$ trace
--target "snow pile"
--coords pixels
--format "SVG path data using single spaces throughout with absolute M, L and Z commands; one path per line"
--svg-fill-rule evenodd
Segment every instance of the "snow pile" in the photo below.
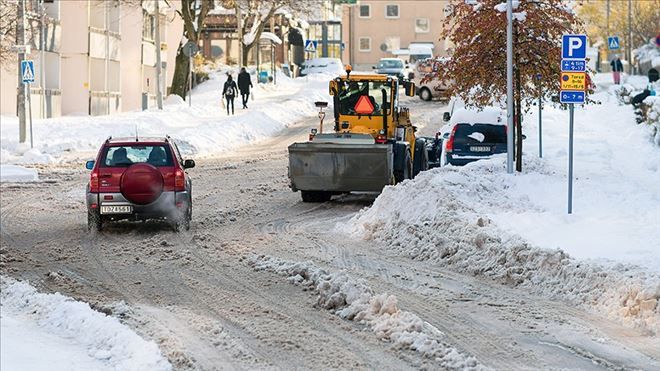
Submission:
M 129 112 L 107 116 L 70 116 L 34 121 L 34 150 L 26 151 L 23 144 L 18 143 L 18 121 L 16 117 L 3 117 L 0 132 L 2 154 L 1 163 L 47 163 L 79 160 L 93 157 L 104 140 L 109 136 L 117 137 L 134 136 L 137 130 L 139 136 L 163 136 L 167 134 L 178 140 L 180 149 L 187 155 L 211 156 L 272 136 L 293 123 L 316 114 L 315 101 L 327 101 L 327 75 L 311 76 L 305 79 L 291 79 L 279 73 L 277 77 L 277 85 L 257 84 L 253 76 L 254 88 L 250 91 L 253 97 L 248 104 L 249 109 L 243 111 L 239 98 L 235 103 L 235 115 L 228 117 L 221 98 L 222 86 L 226 79 L 225 70 L 210 73 L 210 79 L 196 87 L 192 95 L 192 106 L 176 97 L 169 96 L 162 111 L 151 109 L 147 111 Z
M 352 219 L 348 232 L 362 238 L 381 241 L 388 247 L 414 259 L 431 260 L 456 271 L 490 278 L 512 286 L 524 286 L 539 294 L 594 308 L 613 318 L 657 332 L 660 328 L 660 191 L 660 149 L 648 141 L 648 125 L 636 125 L 632 106 L 618 106 L 616 99 L 605 92 L 593 95 L 601 104 L 575 109 L 575 172 L 573 214 L 566 214 L 568 112 L 547 105 L 543 113 L 543 129 L 544 159 L 538 159 L 538 118 L 534 108 L 524 122 L 526 135 L 523 174 L 506 174 L 505 155 L 464 166 L 434 169 L 395 187 L 386 187 L 371 208 L 362 211 Z
M 660 68 L 660 47 L 656 46 L 655 38 L 651 38 L 648 43 L 637 49 L 633 50 L 634 55 L 640 66 L 647 70 L 651 68 Z
M 644 101 L 642 107 L 645 111 L 644 116 L 646 119 L 646 123 L 651 126 L 651 134 L 653 138 L 654 143 L 658 146 L 660 146 L 660 96 L 656 95 L 647 97 Z M 659 92 L 660 89 L 655 91 Z M 660 84 L 656 83 L 656 85 L 660 85 Z
M 0 165 L 0 182 L 29 182 L 38 181 L 38 174 L 36 170 L 13 165 Z
M 171 370 L 171 365 L 163 356 L 155 343 L 146 341 L 116 319 L 92 310 L 89 305 L 58 294 L 39 294 L 33 286 L 10 278 L 1 277 L 2 321 L 1 342 L 1 368 L 9 370 L 29 369 L 58 370 Z
M 397 349 L 407 349 L 416 351 L 429 358 L 435 359 L 444 369 L 467 370 L 486 370 L 474 357 L 461 354 L 457 349 L 444 342 L 445 335 L 435 327 L 421 319 L 416 315 L 398 308 L 397 298 L 393 295 L 383 294 L 376 295 L 362 280 L 355 280 L 343 272 L 330 273 L 309 262 L 291 262 L 268 256 L 253 256 L 248 263 L 258 271 L 270 271 L 286 277 L 292 284 L 314 287 L 318 293 L 318 305 L 332 311 L 342 318 L 366 324 L 380 339 L 392 342 Z

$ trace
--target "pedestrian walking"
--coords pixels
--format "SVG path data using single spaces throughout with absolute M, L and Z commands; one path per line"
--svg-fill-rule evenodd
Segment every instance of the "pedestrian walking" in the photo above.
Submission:
M 246 70 L 244 66 L 238 75 L 237 82 L 238 80 L 238 88 L 240 91 L 242 98 L 243 109 L 248 109 L 247 104 L 250 93 L 250 87 L 253 86 L 251 81 L 250 74 Z
M 227 75 L 227 80 L 224 84 L 223 91 L 222 95 L 223 95 L 227 102 L 226 106 L 228 116 L 230 113 L 230 105 L 231 107 L 231 114 L 234 115 L 234 98 L 238 93 L 237 86 L 229 72 Z
M 619 85 L 620 83 L 621 74 L 623 71 L 623 65 L 618 55 L 616 55 L 614 59 L 610 62 L 611 66 L 613 75 L 614 83 L 615 84 Z

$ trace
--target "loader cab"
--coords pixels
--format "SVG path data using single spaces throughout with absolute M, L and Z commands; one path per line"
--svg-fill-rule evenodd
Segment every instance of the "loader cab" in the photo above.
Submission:
M 335 132 L 344 133 L 368 134 L 373 136 L 384 135 L 389 138 L 394 138 L 397 126 L 409 125 L 407 110 L 399 107 L 398 93 L 400 85 L 398 80 L 392 77 L 375 75 L 352 75 L 347 69 L 347 74 L 330 81 L 329 90 L 334 100 Z M 406 95 L 414 91 L 414 84 L 406 81 L 405 86 Z

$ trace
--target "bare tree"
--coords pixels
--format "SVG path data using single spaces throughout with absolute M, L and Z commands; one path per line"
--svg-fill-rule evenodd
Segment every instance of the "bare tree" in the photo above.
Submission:
M 17 0 L 8 1 L 0 1 L 0 66 L 5 69 L 12 67 L 17 63 L 16 58 L 16 52 L 14 48 L 16 41 L 16 25 L 18 13 L 17 12 Z
M 297 15 L 309 15 L 313 10 L 318 9 L 323 3 L 318 0 L 224 0 L 222 3 L 224 8 L 234 8 L 238 20 L 239 34 L 243 47 L 242 46 L 241 64 L 245 66 L 248 62 L 249 52 L 257 45 L 262 34 L 274 15 L 281 11 L 285 11 Z
M 178 47 L 172 84 L 172 93 L 185 98 L 189 88 L 187 82 L 190 69 L 188 57 L 183 53 L 183 46 L 189 41 L 196 43 L 199 41 L 204 22 L 210 10 L 214 8 L 214 0 L 181 0 L 181 9 L 177 9 L 176 11 L 183 21 L 183 38 Z
M 499 103 L 506 94 L 506 9 L 502 0 L 452 0 L 451 4 L 453 10 L 442 36 L 450 40 L 455 46 L 451 57 L 446 64 L 446 70 L 438 73 L 437 77 L 445 80 L 454 94 L 458 95 L 470 105 L 480 107 Z M 514 70 L 516 145 L 516 167 L 519 172 L 522 168 L 522 104 L 530 105 L 540 94 L 548 96 L 558 93 L 559 87 L 560 63 L 561 55 L 560 46 L 562 34 L 580 30 L 581 24 L 565 0 L 544 0 L 542 1 L 521 1 L 514 11 Z

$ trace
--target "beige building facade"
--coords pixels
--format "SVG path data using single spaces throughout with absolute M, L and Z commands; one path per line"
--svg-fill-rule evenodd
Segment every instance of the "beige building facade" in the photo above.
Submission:
M 347 44 L 343 51 L 342 58 L 343 62 L 352 64 L 354 68 L 363 69 L 369 69 L 378 62 L 379 58 L 393 57 L 396 50 L 408 48 L 411 43 L 428 43 L 433 45 L 433 54 L 438 57 L 447 55 L 447 46 L 445 41 L 440 39 L 440 35 L 446 21 L 446 13 L 449 2 L 445 0 L 406 0 L 394 1 L 384 0 L 368 1 L 362 0 L 354 5 L 345 5 L 343 10 L 342 33 Z
M 181 38 L 183 25 L 181 20 L 167 2 L 160 0 L 160 16 L 155 13 L 155 0 L 120 1 L 116 0 L 83 0 L 77 1 L 55 0 L 47 2 L 25 0 L 28 18 L 39 19 L 42 11 L 46 11 L 45 34 L 39 26 L 28 30 L 32 53 L 25 57 L 35 61 L 35 83 L 30 84 L 32 99 L 32 113 L 34 118 L 52 117 L 75 114 L 102 115 L 137 110 L 155 105 L 157 52 L 161 50 L 162 68 L 162 91 L 166 95 L 172 79 L 177 48 Z M 1 115 L 16 115 L 16 96 L 18 67 L 16 62 L 13 66 L 2 66 L 1 87 Z M 158 48 L 155 43 L 155 20 L 160 22 L 161 44 Z M 43 32 L 47 43 L 42 54 L 39 38 Z M 169 1 L 174 6 L 180 6 L 180 1 Z

